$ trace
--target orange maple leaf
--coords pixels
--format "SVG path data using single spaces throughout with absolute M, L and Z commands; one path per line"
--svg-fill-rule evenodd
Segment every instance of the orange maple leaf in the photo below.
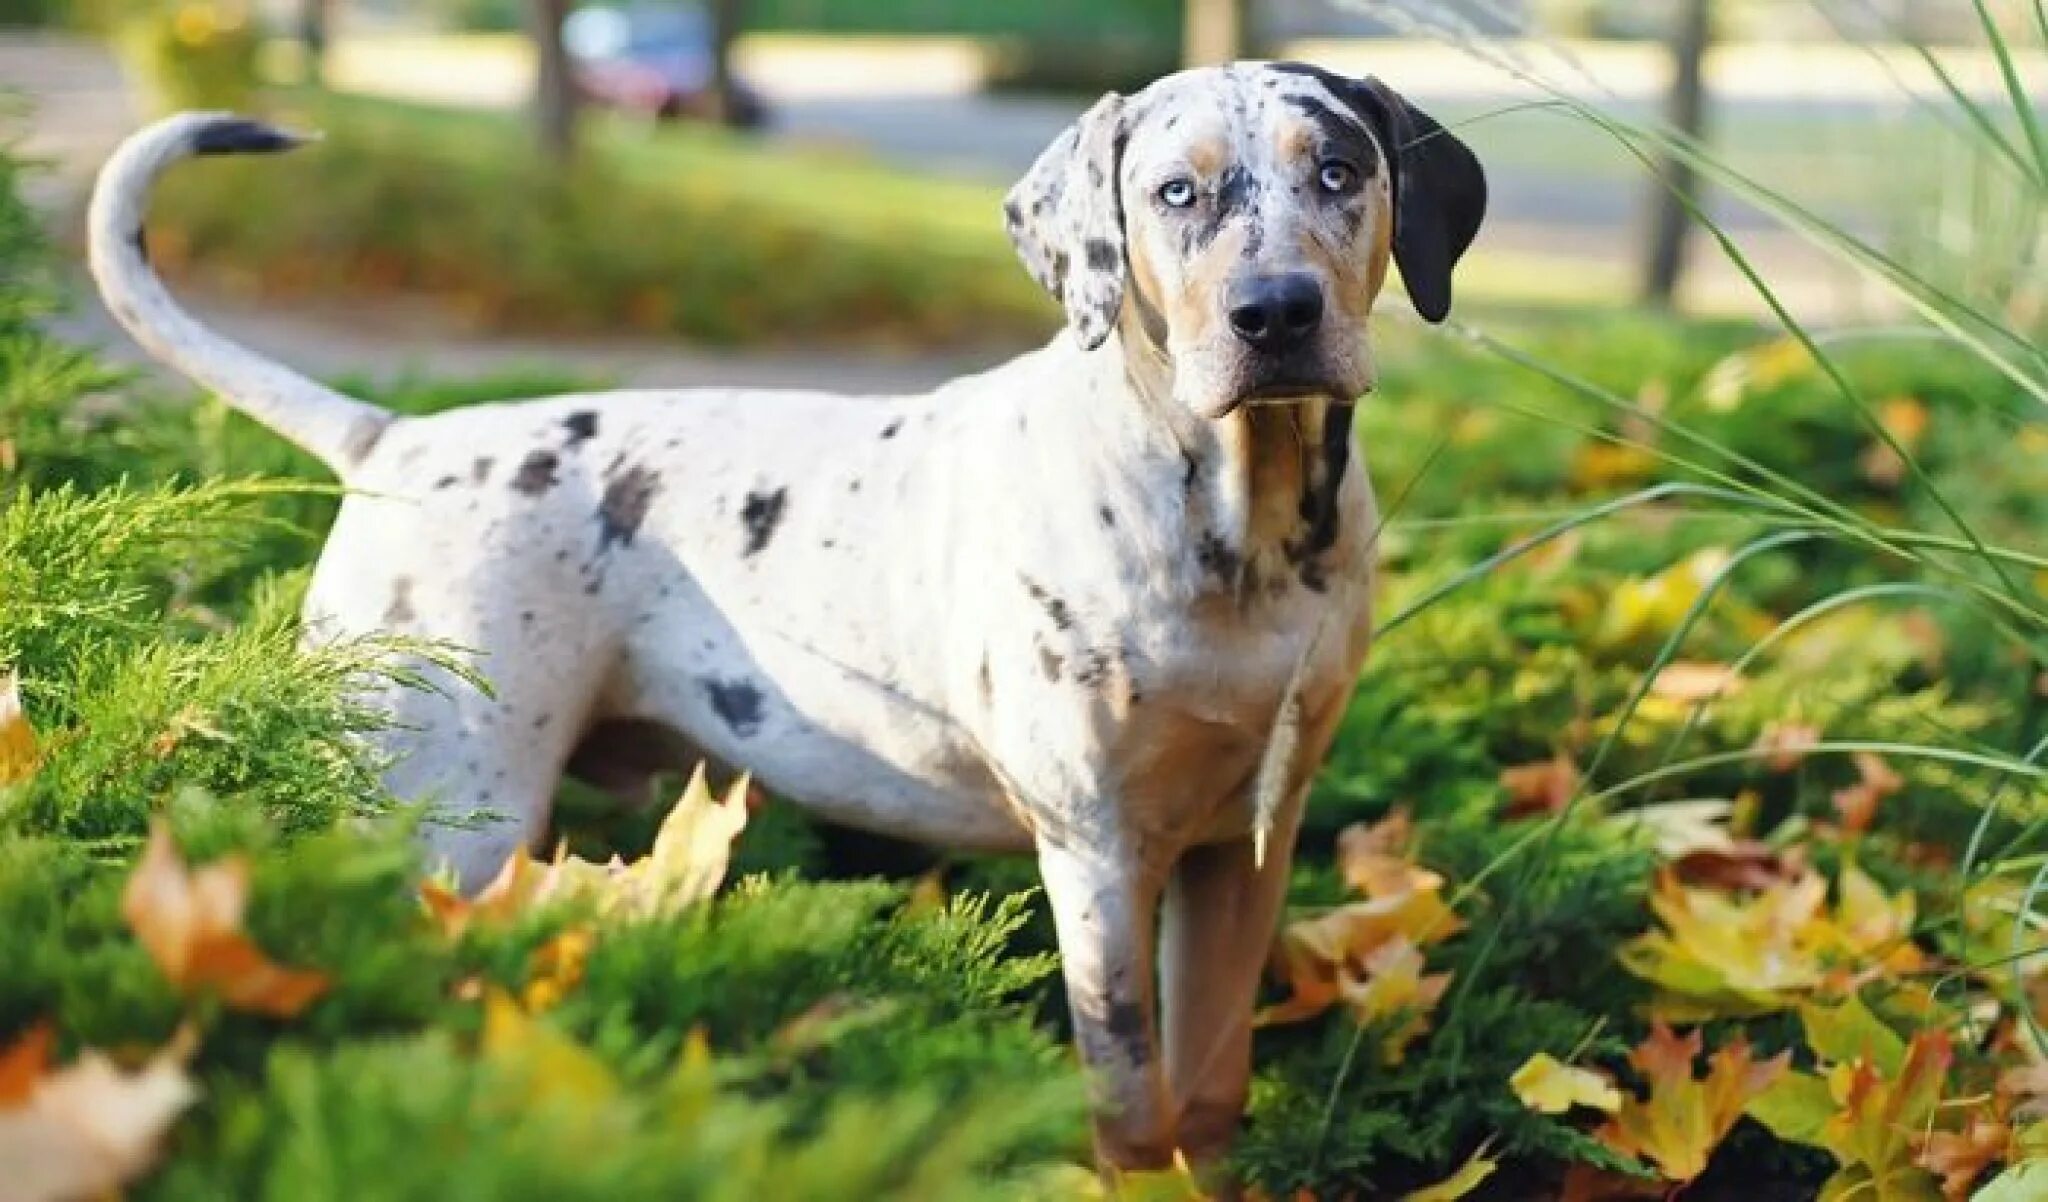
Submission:
M 1751 1099 L 1762 1093 L 1787 1068 L 1789 1053 L 1759 1063 L 1744 1040 L 1738 1039 L 1709 1056 L 1706 1077 L 1695 1079 L 1693 1066 L 1703 1047 L 1698 1030 L 1681 1039 L 1659 1020 L 1644 1043 L 1631 1052 L 1630 1062 L 1649 1085 L 1648 1098 L 1625 1097 L 1612 1119 L 1594 1134 L 1616 1152 L 1649 1161 L 1667 1181 L 1688 1183 L 1704 1171 L 1712 1153 L 1740 1117 Z
M 12 671 L 0 676 L 0 788 L 23 782 L 33 775 L 41 758 L 34 732 L 27 718 L 19 693 L 19 679 Z
M 242 927 L 248 892 L 248 863 L 242 856 L 229 856 L 194 871 L 187 868 L 162 818 L 153 821 L 148 842 L 123 894 L 122 913 L 155 963 L 175 987 L 185 993 L 212 992 L 232 1008 L 283 1018 L 295 1016 L 328 989 L 330 979 L 322 972 L 286 968 L 271 961 L 250 939 Z

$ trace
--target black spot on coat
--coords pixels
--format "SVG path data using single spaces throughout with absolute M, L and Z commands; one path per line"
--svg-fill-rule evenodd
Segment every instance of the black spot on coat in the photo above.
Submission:
M 572 412 L 562 423 L 567 435 L 566 447 L 573 450 L 582 443 L 594 437 L 598 431 L 598 418 L 595 412 L 587 410 Z
M 753 492 L 746 497 L 741 517 L 746 534 L 744 554 L 750 556 L 766 548 L 773 537 L 786 509 L 787 488 L 778 488 L 771 492 Z
M 596 515 L 600 530 L 599 549 L 604 551 L 615 545 L 630 545 L 647 514 L 660 483 L 659 475 L 636 465 L 625 470 L 610 481 L 603 494 Z
M 1025 578 L 1024 582 L 1028 593 L 1043 609 L 1057 630 L 1065 631 L 1073 627 L 1073 616 L 1065 601 L 1048 593 L 1044 588 L 1035 581 Z
M 558 483 L 557 471 L 560 461 L 554 452 L 546 450 L 534 450 L 525 457 L 511 481 L 511 488 L 528 496 L 541 496 Z
M 761 692 L 749 681 L 744 679 L 727 680 L 707 676 L 701 682 L 714 712 L 736 736 L 743 738 L 751 737 L 758 732 L 763 721 Z
M 417 615 L 412 603 L 411 593 L 414 582 L 408 577 L 401 576 L 393 579 L 390 599 L 382 619 L 382 624 L 387 627 L 400 627 L 415 620 Z

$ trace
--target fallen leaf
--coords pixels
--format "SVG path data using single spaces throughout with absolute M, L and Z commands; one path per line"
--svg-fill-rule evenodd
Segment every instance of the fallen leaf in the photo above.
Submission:
M 1382 1061 L 1390 1066 L 1402 1062 L 1407 1046 L 1427 1030 L 1430 1014 L 1450 983 L 1450 974 L 1424 974 L 1425 960 L 1419 949 L 1406 938 L 1398 935 L 1364 957 L 1359 975 L 1340 972 L 1338 979 L 1339 995 L 1361 1026 L 1395 1020 L 1381 1040 Z
M 683 793 L 661 825 L 650 854 L 617 876 L 604 909 L 607 914 L 623 912 L 638 917 L 665 915 L 706 900 L 715 893 L 727 872 L 732 844 L 746 825 L 751 778 L 744 774 L 729 787 L 722 801 L 711 794 L 704 767 L 700 762 Z
M 1509 798 L 1505 816 L 1511 819 L 1555 814 L 1564 810 L 1578 791 L 1579 775 L 1576 765 L 1567 753 L 1560 750 L 1551 760 L 1508 768 L 1502 771 L 1499 782 Z
M 1378 1005 L 1384 994 L 1367 992 L 1371 957 L 1398 939 L 1413 950 L 1438 942 L 1462 930 L 1464 924 L 1440 898 L 1441 878 L 1429 873 L 1412 879 L 1413 887 L 1403 892 L 1341 906 L 1316 917 L 1291 923 L 1282 931 L 1278 946 L 1278 963 L 1292 996 L 1258 1014 L 1259 1026 L 1306 1020 L 1351 996 L 1355 1005 Z M 1426 989 L 1418 976 L 1414 987 L 1419 991 Z
M 1694 850 L 1672 862 L 1674 871 L 1681 883 L 1727 891 L 1761 891 L 1804 874 L 1808 870 L 1803 849 L 1797 844 L 1782 852 L 1758 840 L 1738 838 L 1724 848 Z
M 1903 789 L 1905 781 L 1879 757 L 1869 751 L 1858 751 L 1851 757 L 1859 773 L 1859 782 L 1834 793 L 1832 801 L 1846 833 L 1860 835 L 1869 829 L 1879 803 Z
M 283 1019 L 297 1015 L 329 988 L 329 977 L 318 971 L 290 969 L 272 962 L 249 938 L 242 926 L 248 891 L 248 864 L 243 857 L 229 856 L 194 871 L 185 864 L 162 818 L 153 819 L 149 839 L 122 896 L 122 914 L 165 977 L 184 994 L 213 993 L 230 1007 Z
M 1651 680 L 1650 695 L 1674 702 L 1696 704 L 1739 694 L 1744 684 L 1742 677 L 1729 665 L 1689 661 L 1677 661 L 1667 665 Z
M 1611 590 L 1593 637 L 1599 645 L 1611 648 L 1667 636 L 1676 629 L 1707 586 L 1727 565 L 1731 554 L 1723 548 L 1703 548 L 1654 576 L 1621 580 Z
M 1871 1185 L 1871 1197 L 1937 1197 L 1939 1187 L 1933 1175 L 1916 1164 L 1917 1145 L 1932 1128 L 1932 1117 L 1940 1104 L 1953 1054 L 1951 1040 L 1945 1031 L 1926 1029 L 1915 1034 L 1896 1073 L 1887 1073 L 1868 1057 L 1834 1065 L 1824 1074 L 1838 1109 L 1821 1130 L 1821 1144 L 1843 1165 L 1825 1196 L 1841 1196 L 1841 1192 Z
M 1821 741 L 1822 733 L 1818 727 L 1810 724 L 1793 722 L 1776 722 L 1766 725 L 1753 747 L 1764 764 L 1772 771 L 1781 773 L 1793 771 L 1803 763 L 1806 757 Z
M 26 715 L 20 695 L 18 677 L 11 671 L 0 677 L 0 788 L 22 783 L 33 775 L 39 763 L 40 755 L 36 737 Z
M 1648 1098 L 1625 1096 L 1619 1109 L 1594 1135 L 1616 1152 L 1647 1161 L 1667 1180 L 1683 1185 L 1702 1174 L 1713 1152 L 1752 1100 L 1766 1091 L 1786 1069 L 1789 1053 L 1758 1063 L 1740 1038 L 1708 1056 L 1706 1077 L 1695 1079 L 1694 1064 L 1703 1046 L 1698 1031 L 1681 1039 L 1659 1020 L 1648 1038 L 1631 1053 L 1631 1062 L 1649 1085 Z
M 1337 862 L 1340 873 L 1350 887 L 1370 897 L 1388 897 L 1420 887 L 1430 887 L 1427 882 L 1442 883 L 1440 878 L 1416 866 L 1408 854 L 1413 834 L 1413 825 L 1407 808 L 1399 807 L 1375 824 L 1352 824 L 1339 834 L 1337 842 Z
M 558 933 L 537 947 L 529 958 L 527 983 L 522 991 L 521 999 L 528 1012 L 538 1014 L 555 1006 L 581 982 L 585 964 L 595 940 L 595 934 L 588 926 L 576 926 Z
M 664 819 L 649 855 L 629 864 L 616 857 L 602 865 L 569 854 L 560 846 L 552 860 L 543 863 L 522 850 L 509 857 L 497 876 L 470 901 L 436 880 L 420 886 L 421 903 L 440 930 L 456 938 L 474 922 L 503 923 L 543 905 L 570 900 L 590 901 L 602 917 L 662 917 L 711 897 L 728 869 L 731 845 L 746 823 L 752 782 L 745 775 L 732 783 L 722 800 L 712 795 L 701 763 L 681 796 Z
M 607 1065 L 582 1045 L 546 1022 L 533 1018 L 501 990 L 487 990 L 484 999 L 484 1021 L 479 1049 L 483 1059 L 509 1071 L 519 1086 L 517 1101 L 526 1104 L 561 1103 L 572 1109 L 590 1108 L 613 1099 L 618 1091 L 618 1082 Z
M 1699 852 L 1728 850 L 1735 845 L 1726 825 L 1733 808 L 1732 802 L 1712 799 L 1656 803 L 1621 812 L 1608 820 L 1614 827 L 1648 833 L 1660 859 L 1674 861 Z
M 2006 1159 L 2013 1132 L 2007 1124 L 1982 1114 L 1969 1117 L 1963 1130 L 1955 1132 L 1936 1130 L 1928 1136 L 1914 1163 L 1940 1177 L 1942 1192 L 1949 1202 L 1962 1202 L 1970 1196 L 1970 1187 L 1992 1164 Z
M 46 1021 L 32 1026 L 0 1054 L 0 1110 L 20 1106 L 29 1100 L 41 1079 L 47 1075 L 55 1040 L 55 1029 Z
M 2024 1066 L 2006 1070 L 1998 1079 L 1997 1087 L 2000 1094 L 2010 1099 L 2012 1117 L 2017 1120 L 2048 1120 L 2048 1063 L 2031 1063 Z
M 1488 1146 L 1483 1143 L 1451 1176 L 1438 1183 L 1404 1194 L 1399 1202 L 1454 1202 L 1467 1196 L 1491 1177 L 1498 1167 L 1498 1160 L 1490 1154 Z
M 1652 1012 L 1672 1022 L 1747 1016 L 1791 1007 L 1824 987 L 1843 993 L 1869 978 L 1910 974 L 1924 966 L 1925 956 L 1910 938 L 1916 904 L 1910 890 L 1891 897 L 1854 865 L 1845 863 L 1838 879 L 1838 902 L 1829 910 L 1827 881 L 1812 872 L 1779 881 L 1748 897 L 1733 897 L 1712 889 L 1686 886 L 1670 868 L 1661 872 L 1648 900 L 1661 926 L 1622 945 L 1619 958 L 1627 969 L 1660 987 Z
M 1592 492 L 1630 486 L 1648 479 L 1654 474 L 1660 462 L 1658 456 L 1648 448 L 1628 443 L 1612 443 L 1601 440 L 1590 440 L 1582 443 L 1574 458 L 1568 479 L 1575 492 Z
M 67 1067 L 48 1072 L 49 1033 L 46 1028 L 33 1031 L 0 1056 L 0 1078 L 6 1078 L 8 1094 L 0 1097 L 0 1169 L 8 1202 L 66 1202 L 111 1196 L 154 1164 L 163 1135 L 198 1095 L 182 1066 L 188 1047 L 176 1045 L 157 1054 L 134 1072 L 125 1072 L 103 1053 L 89 1049 Z M 19 1076 L 32 1064 L 37 1075 L 24 1083 Z
M 1622 1105 L 1622 1095 L 1607 1076 L 1590 1070 L 1566 1065 L 1546 1053 L 1538 1053 L 1527 1060 L 1510 1078 L 1510 1087 L 1525 1106 L 1544 1114 L 1564 1114 L 1576 1105 L 1611 1114 Z

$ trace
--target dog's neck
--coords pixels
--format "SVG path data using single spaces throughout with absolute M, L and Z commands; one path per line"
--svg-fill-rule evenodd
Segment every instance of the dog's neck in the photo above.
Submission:
M 1319 397 L 1280 404 L 1248 404 L 1217 420 L 1198 417 L 1173 395 L 1171 368 L 1162 355 L 1141 341 L 1134 353 L 1125 351 L 1120 334 L 1091 356 L 1097 371 L 1116 373 L 1106 390 L 1122 397 L 1131 417 L 1150 430 L 1165 432 L 1168 441 L 1148 440 L 1156 455 L 1177 454 L 1195 553 L 1222 586 L 1246 598 L 1290 576 L 1320 590 L 1325 557 L 1337 536 L 1337 489 L 1349 464 L 1350 408 Z

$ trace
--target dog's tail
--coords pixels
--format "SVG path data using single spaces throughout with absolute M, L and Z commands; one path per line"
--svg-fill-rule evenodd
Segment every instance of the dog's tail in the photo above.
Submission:
M 387 412 L 333 390 L 229 340 L 201 324 L 176 303 L 148 262 L 142 223 L 151 185 L 168 166 L 191 155 L 282 152 L 298 145 L 305 139 L 259 122 L 223 113 L 184 113 L 164 119 L 132 135 L 115 152 L 99 174 L 90 205 L 88 231 L 90 267 L 106 305 L 122 326 L 156 357 L 315 456 L 346 480 L 392 420 Z

